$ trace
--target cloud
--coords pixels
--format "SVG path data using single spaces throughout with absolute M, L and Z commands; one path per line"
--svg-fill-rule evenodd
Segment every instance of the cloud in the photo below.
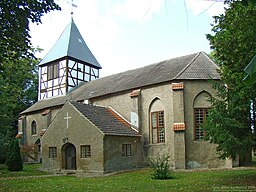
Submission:
M 120 34 L 121 29 L 116 20 L 112 18 L 112 16 L 108 14 L 106 10 L 102 12 L 100 12 L 100 8 L 104 8 L 105 9 L 100 1 L 91 0 L 88 0 L 84 1 L 79 1 L 78 4 L 78 9 L 74 16 L 75 17 L 75 21 L 77 21 L 79 29 L 81 28 L 81 32 L 88 35 L 88 39 L 92 39 L 95 42 L 113 42 L 116 37 Z
M 158 13 L 162 9 L 165 0 L 126 0 L 121 3 L 117 4 L 114 8 L 113 6 L 113 14 L 120 17 L 124 19 L 136 21 L 140 22 L 144 22 L 150 20 L 153 16 L 153 15 Z
M 210 0 L 185 0 L 187 8 L 187 9 L 192 11 L 194 15 L 207 14 L 211 16 L 218 15 L 224 12 L 224 3 L 220 1 Z

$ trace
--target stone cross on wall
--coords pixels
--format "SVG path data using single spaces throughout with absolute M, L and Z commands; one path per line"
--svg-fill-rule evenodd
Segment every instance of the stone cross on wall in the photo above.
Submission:
M 68 116 L 68 111 L 66 117 L 64 117 L 64 120 L 68 121 L 67 122 L 67 127 L 66 127 L 68 130 L 69 120 L 70 119 L 72 118 Z

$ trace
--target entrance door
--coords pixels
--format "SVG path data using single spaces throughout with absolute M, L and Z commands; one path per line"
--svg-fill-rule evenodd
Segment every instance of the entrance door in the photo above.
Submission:
M 75 170 L 76 168 L 76 151 L 75 146 L 71 144 L 67 144 L 67 146 L 65 148 L 65 169 L 70 170 Z

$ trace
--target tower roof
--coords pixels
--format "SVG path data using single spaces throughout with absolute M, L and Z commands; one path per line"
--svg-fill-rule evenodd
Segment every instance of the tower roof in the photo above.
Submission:
M 86 44 L 84 40 L 72 18 L 70 23 L 67 26 L 57 41 L 51 49 L 41 61 L 38 65 L 43 65 L 66 57 L 77 60 L 80 62 L 89 64 L 96 68 L 100 69 L 101 67 L 100 65 Z

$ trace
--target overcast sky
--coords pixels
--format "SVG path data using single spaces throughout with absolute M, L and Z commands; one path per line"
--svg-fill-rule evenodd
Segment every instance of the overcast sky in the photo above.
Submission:
M 73 0 L 73 2 L 77 7 L 73 7 L 73 18 L 80 32 L 88 46 L 102 67 L 100 73 L 100 77 L 140 67 L 164 60 L 201 51 L 208 53 L 210 52 L 210 47 L 205 35 L 211 32 L 211 24 L 213 20 L 212 16 L 223 13 L 223 2 L 217 2 L 208 0 Z M 46 14 L 42 19 L 43 24 L 30 26 L 33 46 L 42 48 L 44 50 L 38 57 L 43 58 L 57 40 L 71 19 L 71 0 L 56 0 L 54 1 L 62 7 L 62 11 L 56 11 Z

